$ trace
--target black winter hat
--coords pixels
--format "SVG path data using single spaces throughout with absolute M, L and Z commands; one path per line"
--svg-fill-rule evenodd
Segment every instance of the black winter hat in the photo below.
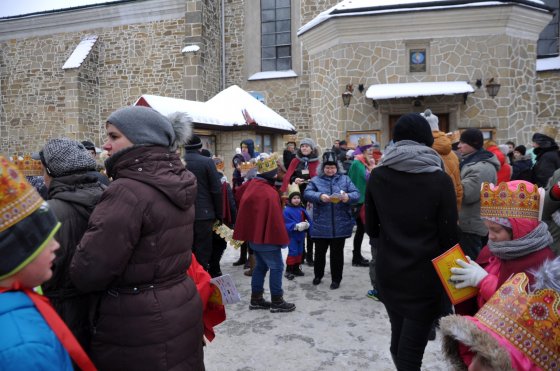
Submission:
M 322 159 L 322 163 L 323 167 L 326 165 L 337 165 L 337 156 L 335 152 L 333 151 L 327 151 L 323 153 Z
M 424 144 L 429 147 L 432 147 L 434 141 L 431 128 L 426 119 L 417 113 L 412 113 L 401 116 L 398 120 L 393 130 L 393 141 L 396 142 L 403 140 L 410 140 Z
M 484 142 L 482 133 L 479 129 L 473 128 L 469 128 L 462 132 L 460 136 L 460 142 L 464 143 L 469 145 L 477 150 L 481 149 L 483 146 L 483 142 Z
M 520 145 L 516 147 L 515 146 L 514 151 L 520 152 L 519 153 L 524 156 L 526 153 L 526 147 L 524 145 Z
M 201 148 L 202 148 L 202 143 L 200 137 L 193 135 L 188 142 L 184 145 L 185 150 L 197 150 Z

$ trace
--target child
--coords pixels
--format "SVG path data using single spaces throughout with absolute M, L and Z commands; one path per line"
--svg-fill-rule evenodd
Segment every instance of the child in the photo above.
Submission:
M 303 262 L 304 242 L 306 233 L 305 232 L 310 226 L 309 222 L 310 218 L 308 214 L 301 204 L 301 193 L 297 184 L 293 183 L 288 187 L 288 202 L 283 212 L 286 229 L 290 238 L 288 256 L 286 260 L 286 268 L 285 277 L 291 281 L 296 276 L 305 276 L 300 266 Z
M 488 183 L 483 183 L 481 191 L 481 216 L 489 231 L 489 244 L 482 249 L 476 261 L 457 261 L 461 268 L 451 268 L 452 275 L 451 280 L 455 281 L 457 289 L 470 286 L 479 288 L 476 306 L 470 301 L 459 304 L 456 308 L 456 313 L 472 315 L 482 306 L 511 275 L 522 272 L 528 274 L 529 280 L 533 283 L 533 276 L 530 271 L 536 269 L 547 259 L 553 259 L 555 256 L 549 246 L 553 241 L 545 223 L 539 220 L 540 203 L 543 198 L 536 185 L 523 181 L 512 181 L 494 186 Z
M 59 244 L 53 237 L 60 227 L 60 223 L 35 189 L 26 181 L 24 176 L 5 158 L 0 155 L 0 210 L 4 210 L 0 216 L 0 326 L 2 334 L 0 338 L 0 369 L 40 369 L 73 370 L 69 355 L 82 370 L 94 370 L 95 368 L 68 328 L 50 305 L 47 299 L 35 293 L 32 289 L 50 279 L 52 275 L 51 269 Z
M 538 271 L 531 273 L 535 278 L 535 283 L 527 293 L 528 278 L 524 273 L 518 273 L 501 286 L 497 293 L 473 317 L 467 316 L 452 315 L 441 319 L 441 330 L 443 334 L 442 347 L 443 353 L 455 370 L 491 370 L 525 370 L 529 371 L 546 370 L 557 370 L 560 363 L 560 344 L 558 340 L 560 336 L 558 304 L 560 300 L 560 257 L 550 261 L 545 261 Z

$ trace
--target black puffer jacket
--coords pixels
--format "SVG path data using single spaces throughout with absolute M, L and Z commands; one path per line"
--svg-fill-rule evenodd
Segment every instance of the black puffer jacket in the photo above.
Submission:
M 90 295 L 79 292 L 71 282 L 69 272 L 71 262 L 78 244 L 87 228 L 89 217 L 106 187 L 100 184 L 95 175 L 82 173 L 56 178 L 51 181 L 48 191 L 48 203 L 57 218 L 61 223 L 61 227 L 54 238 L 60 243 L 60 247 L 56 252 L 56 257 L 53 267 L 53 277 L 42 285 L 44 293 L 50 300 L 55 309 L 74 334 L 84 349 L 88 350 L 89 338 L 88 310 Z
M 99 292 L 100 300 L 92 305 L 94 330 L 91 346 L 92 361 L 101 370 L 204 370 L 202 345 L 203 337 L 202 304 L 194 282 L 185 274 L 191 263 L 196 181 L 194 175 L 185 169 L 177 155 L 162 147 L 149 146 L 126 149 L 112 156 L 106 166 L 114 180 L 105 192 L 90 218 L 89 227 L 78 247 L 71 266 L 71 277 L 76 286 L 86 292 Z
M 556 169 L 560 168 L 560 155 L 559 148 L 552 138 L 547 137 L 551 142 L 549 146 L 545 147 L 539 147 L 534 149 L 534 153 L 537 155 L 536 162 L 532 170 L 532 181 L 540 187 L 546 187 L 548 182 L 548 181 Z

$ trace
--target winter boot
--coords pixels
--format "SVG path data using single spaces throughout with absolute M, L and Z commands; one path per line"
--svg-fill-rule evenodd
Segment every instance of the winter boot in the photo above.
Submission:
M 270 310 L 271 313 L 284 312 L 289 312 L 294 311 L 296 307 L 295 304 L 284 301 L 283 297 L 282 295 L 278 296 L 273 295 Z
M 301 269 L 301 265 L 299 264 L 297 264 L 292 266 L 292 274 L 297 277 L 303 276 L 305 275 L 303 271 Z
M 267 301 L 263 298 L 263 294 L 262 292 L 260 293 L 252 293 L 251 295 L 251 299 L 249 308 L 250 310 L 261 309 L 267 309 L 267 310 L 271 308 L 271 302 Z
M 293 273 L 293 265 L 288 265 L 287 264 L 286 269 L 284 276 L 286 278 L 289 280 L 293 280 L 295 276 Z
M 249 255 L 249 260 L 248 258 L 249 265 L 249 269 L 244 272 L 244 275 L 247 276 L 252 276 L 254 268 L 256 263 L 255 260 L 254 255 Z
M 234 261 L 233 266 L 238 266 L 243 265 L 246 263 L 247 259 L 247 247 L 246 243 L 243 243 L 240 248 L 240 255 L 239 259 L 235 262 Z

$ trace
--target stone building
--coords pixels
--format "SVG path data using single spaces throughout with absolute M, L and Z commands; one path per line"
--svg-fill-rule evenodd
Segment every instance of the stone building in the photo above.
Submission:
M 135 103 L 144 94 L 204 102 L 228 87 L 237 85 L 261 98 L 264 103 L 295 126 L 299 137 L 312 136 L 322 148 L 330 147 L 335 139 L 372 135 L 384 145 L 390 140 L 391 127 L 401 114 L 430 108 L 440 117 L 441 129 L 447 131 L 478 126 L 500 142 L 508 140 L 528 144 L 532 133 L 545 127 L 559 127 L 560 64 L 555 63 L 558 52 L 558 12 L 537 0 L 504 0 L 499 2 L 447 1 L 445 6 L 435 6 L 436 1 L 418 0 L 405 6 L 382 0 L 159 0 L 121 0 L 110 3 L 0 18 L 0 152 L 18 153 L 36 150 L 47 138 L 63 135 L 102 143 L 105 120 L 114 109 Z M 247 127 L 245 131 L 198 130 L 200 134 L 215 138 L 215 152 L 229 158 L 242 138 L 251 137 L 274 150 L 281 150 L 286 137 L 277 132 L 257 131 Z M 494 98 L 489 95 L 487 86 L 500 83 L 500 90 Z M 537 49 L 538 36 L 548 44 L 548 52 L 542 53 Z M 341 97 L 347 88 L 352 96 L 346 108 Z M 553 57 L 538 61 L 538 56 Z

